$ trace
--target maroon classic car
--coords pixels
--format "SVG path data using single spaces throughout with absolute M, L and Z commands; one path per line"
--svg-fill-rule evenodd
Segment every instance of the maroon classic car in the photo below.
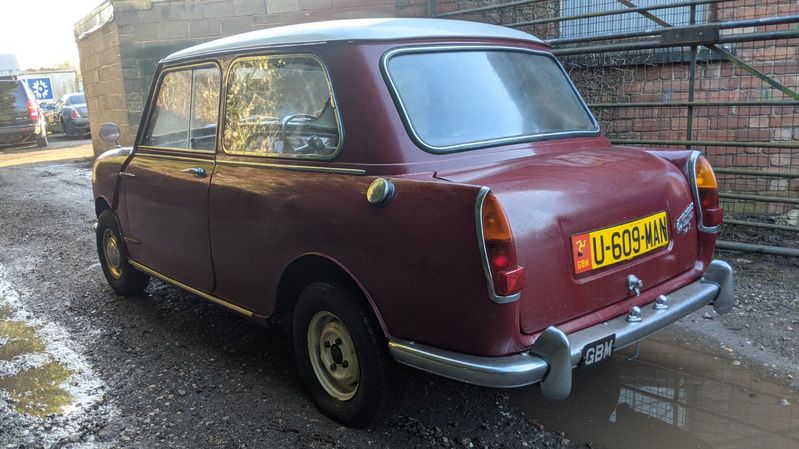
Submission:
M 539 383 L 547 398 L 567 398 L 574 368 L 600 363 L 617 351 L 709 304 L 722 314 L 734 305 L 731 266 L 712 257 L 722 215 L 713 171 L 699 151 L 663 151 L 612 146 L 546 43 L 521 31 L 479 23 L 426 19 L 363 19 L 279 27 L 221 39 L 176 52 L 160 62 L 133 148 L 115 148 L 98 157 L 93 172 L 99 258 L 109 283 L 121 296 L 142 292 L 152 275 L 262 324 L 277 316 L 290 316 L 299 374 L 321 411 L 346 425 L 365 426 L 391 394 L 394 361 L 457 380 L 484 386 L 507 388 Z M 118 140 L 119 129 L 108 123 L 101 130 L 105 141 Z

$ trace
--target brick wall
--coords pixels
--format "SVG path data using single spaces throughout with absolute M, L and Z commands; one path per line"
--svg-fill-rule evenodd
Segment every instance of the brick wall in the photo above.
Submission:
M 114 16 L 112 21 L 78 41 L 82 71 L 91 77 L 87 84 L 86 93 L 93 130 L 102 122 L 113 121 L 119 125 L 123 132 L 122 145 L 130 145 L 138 129 L 143 108 L 158 61 L 172 52 L 200 43 L 226 36 L 266 28 L 297 23 L 335 19 L 395 16 L 395 4 L 393 0 L 108 0 L 114 6 Z M 94 152 L 98 154 L 110 146 L 93 137 Z

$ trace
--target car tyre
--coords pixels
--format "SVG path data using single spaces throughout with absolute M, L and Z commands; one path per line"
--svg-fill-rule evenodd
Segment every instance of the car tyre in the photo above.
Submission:
M 68 123 L 62 118 L 60 122 L 61 122 L 61 127 L 63 132 L 66 137 L 71 138 L 75 137 L 74 132 L 72 128 L 69 123 Z
M 351 427 L 364 427 L 370 424 L 396 393 L 390 373 L 394 363 L 388 353 L 387 342 L 371 310 L 358 295 L 334 282 L 315 282 L 304 288 L 295 307 L 292 325 L 294 343 L 300 378 L 318 408 L 333 420 Z
M 142 292 L 147 286 L 149 282 L 149 276 L 133 267 L 128 261 L 128 254 L 114 215 L 112 211 L 106 210 L 99 215 L 96 234 L 98 254 L 102 269 L 109 284 L 118 295 L 129 296 Z

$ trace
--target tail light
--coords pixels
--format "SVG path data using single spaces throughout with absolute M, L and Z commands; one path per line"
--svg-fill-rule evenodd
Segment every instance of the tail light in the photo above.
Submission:
M 70 117 L 73 119 L 81 118 L 80 117 L 80 115 L 78 111 L 74 109 L 72 109 L 70 113 Z
M 699 230 L 706 232 L 716 232 L 718 226 L 722 223 L 723 215 L 723 209 L 720 205 L 719 201 L 718 186 L 716 178 L 712 168 L 707 159 L 696 152 L 691 159 L 691 167 L 690 167 L 694 191 L 695 201 L 699 209 L 698 213 L 699 221 Z
M 27 109 L 30 121 L 38 121 L 39 119 L 39 110 L 35 103 L 31 100 L 27 100 Z
M 518 265 L 512 232 L 506 215 L 499 202 L 487 187 L 482 189 L 478 198 L 478 230 L 485 273 L 491 297 L 495 302 L 504 303 L 515 301 L 519 298 L 518 294 L 525 286 L 524 268 Z

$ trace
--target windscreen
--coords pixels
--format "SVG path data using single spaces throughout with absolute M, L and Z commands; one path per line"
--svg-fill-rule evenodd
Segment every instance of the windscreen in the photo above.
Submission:
M 562 68 L 551 55 L 526 51 L 473 49 L 448 49 L 443 51 L 403 52 L 390 56 L 386 63 L 387 73 L 412 131 L 423 146 L 436 152 L 448 152 L 526 140 L 538 140 L 549 137 L 596 133 L 596 124 Z

